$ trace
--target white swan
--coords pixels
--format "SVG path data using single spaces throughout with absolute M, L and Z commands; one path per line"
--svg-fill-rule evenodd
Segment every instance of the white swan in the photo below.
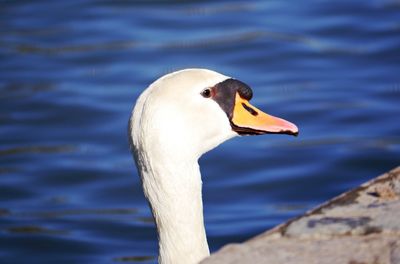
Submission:
M 150 85 L 140 96 L 135 105 L 129 124 L 130 143 L 143 186 L 144 193 L 149 202 L 157 228 L 159 241 L 159 264 L 188 264 L 197 263 L 210 254 L 203 221 L 202 184 L 198 161 L 200 156 L 226 140 L 238 135 L 253 135 L 269 133 L 298 134 L 298 128 L 290 122 L 266 114 L 249 104 L 253 91 L 244 83 L 210 70 L 202 69 L 186 69 L 163 76 Z

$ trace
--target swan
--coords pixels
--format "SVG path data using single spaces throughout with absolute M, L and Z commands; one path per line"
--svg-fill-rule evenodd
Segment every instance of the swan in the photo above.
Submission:
M 163 76 L 152 83 L 139 97 L 133 109 L 129 124 L 129 136 L 131 149 L 142 183 L 143 190 L 151 209 L 158 233 L 159 247 L 159 264 L 190 264 L 199 262 L 210 254 L 203 220 L 202 183 L 198 162 L 201 155 L 227 140 L 239 135 L 281 134 L 298 135 L 298 129 L 295 125 L 285 120 L 266 114 L 249 103 L 253 94 L 251 88 L 243 82 L 208 69 L 184 69 Z

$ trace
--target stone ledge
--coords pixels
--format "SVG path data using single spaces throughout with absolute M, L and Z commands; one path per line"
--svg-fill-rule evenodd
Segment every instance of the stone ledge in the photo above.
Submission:
M 297 218 L 293 219 L 247 241 L 241 244 L 229 244 L 200 263 L 204 264 L 228 263 L 232 264 L 247 263 L 302 264 L 319 263 L 340 264 L 344 263 L 353 264 L 400 264 L 400 167 L 393 170 L 370 181 L 329 201 Z

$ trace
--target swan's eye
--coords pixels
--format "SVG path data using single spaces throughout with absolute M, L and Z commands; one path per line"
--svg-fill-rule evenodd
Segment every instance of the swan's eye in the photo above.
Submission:
M 202 96 L 206 98 L 212 97 L 211 96 L 211 89 L 207 88 L 208 89 L 204 89 L 201 93 Z

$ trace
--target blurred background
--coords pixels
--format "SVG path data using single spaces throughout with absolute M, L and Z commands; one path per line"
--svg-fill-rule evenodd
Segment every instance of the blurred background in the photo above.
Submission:
M 116 0 L 23 1 L 0 1 L 0 263 L 155 263 L 157 255 L 157 235 L 129 149 L 127 137 L 127 122 L 136 99 L 143 89 L 160 76 L 179 69 L 190 67 L 209 68 L 244 81 L 252 87 L 255 94 L 252 103 L 267 112 L 294 122 L 300 129 L 299 138 L 277 135 L 236 138 L 207 153 L 200 161 L 203 176 L 205 219 L 210 248 L 213 252 L 226 243 L 244 241 L 396 166 L 400 164 L 400 4 L 398 0 L 305 1 L 296 3 L 285 1 L 131 1 Z

